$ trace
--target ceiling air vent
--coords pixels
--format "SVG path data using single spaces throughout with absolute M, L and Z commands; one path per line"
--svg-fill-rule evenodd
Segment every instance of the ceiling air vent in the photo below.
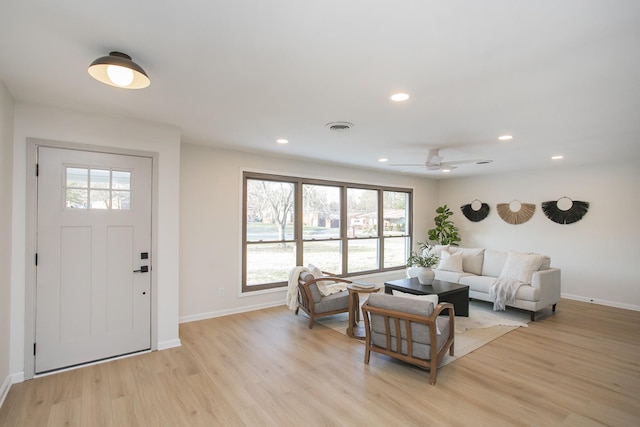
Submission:
M 481 165 L 482 164 L 488 164 L 494 162 L 491 160 L 479 160 L 481 161 L 477 161 L 475 164 Z
M 326 124 L 326 128 L 327 127 L 332 131 L 339 132 L 343 132 L 347 131 L 353 127 L 355 125 L 351 124 L 353 123 L 340 121 L 338 122 L 331 122 Z

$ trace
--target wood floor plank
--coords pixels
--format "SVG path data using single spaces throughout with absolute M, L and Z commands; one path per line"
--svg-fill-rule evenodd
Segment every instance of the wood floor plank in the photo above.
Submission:
M 93 426 L 363 426 L 394 425 L 413 426 L 436 425 L 459 426 L 621 426 L 640 425 L 640 313 L 563 299 L 554 314 L 548 309 L 525 328 L 519 328 L 439 369 L 436 387 L 429 384 L 429 372 L 374 353 L 368 366 L 363 363 L 364 344 L 318 324 L 308 330 L 308 319 L 279 307 L 179 325 L 182 347 L 140 355 L 47 376 L 13 385 L 0 412 L 0 427 L 64 425 Z

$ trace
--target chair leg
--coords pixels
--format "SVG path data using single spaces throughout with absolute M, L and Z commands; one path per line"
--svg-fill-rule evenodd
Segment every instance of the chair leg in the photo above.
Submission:
M 437 366 L 432 366 L 430 369 L 430 384 L 435 386 L 436 382 Z
M 556 310 L 556 304 L 553 304 L 552 307 L 552 312 L 555 312 Z
M 315 320 L 314 316 L 311 314 L 310 316 L 310 320 L 308 328 L 311 329 L 312 329 L 314 324 Z
M 295 311 L 295 315 L 298 315 L 299 309 L 299 307 L 297 307 Z
M 368 347 L 365 349 L 365 353 L 364 362 L 365 364 L 369 364 L 370 358 L 370 349 Z

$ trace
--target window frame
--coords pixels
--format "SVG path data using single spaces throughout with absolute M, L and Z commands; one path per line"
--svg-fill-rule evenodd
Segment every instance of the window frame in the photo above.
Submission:
M 295 244 L 296 260 L 296 265 L 304 265 L 304 242 L 339 241 L 342 247 L 341 254 L 342 271 L 335 273 L 340 277 L 347 277 L 401 270 L 406 266 L 384 267 L 384 242 L 386 237 L 384 233 L 384 192 L 399 192 L 408 194 L 407 207 L 407 224 L 405 234 L 396 237 L 402 237 L 407 238 L 408 246 L 405 251 L 410 251 L 413 240 L 413 188 L 365 184 L 345 181 L 340 181 L 247 171 L 243 171 L 242 178 L 242 229 L 241 243 L 242 247 L 241 272 L 242 293 L 246 293 L 286 287 L 288 282 L 284 281 L 253 285 L 247 285 L 247 263 L 248 245 L 271 244 L 281 242 Z M 276 240 L 262 241 L 247 241 L 248 200 L 247 185 L 248 180 L 260 180 L 286 182 L 294 184 L 294 202 L 293 213 L 294 217 L 293 232 L 293 239 Z M 323 239 L 303 239 L 303 185 L 314 185 L 336 187 L 340 188 L 340 237 Z M 347 237 L 347 218 L 348 214 L 347 189 L 375 190 L 377 194 L 377 235 L 368 237 Z M 378 244 L 377 262 L 378 268 L 364 271 L 348 273 L 348 247 L 349 241 L 361 241 L 363 240 L 376 240 Z

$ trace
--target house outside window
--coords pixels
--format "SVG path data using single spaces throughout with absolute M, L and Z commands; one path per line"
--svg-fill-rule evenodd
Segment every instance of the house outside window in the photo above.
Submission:
M 371 273 L 404 268 L 411 242 L 411 215 L 412 189 L 390 188 L 353 183 L 329 181 L 249 172 L 245 172 L 243 178 L 243 230 L 242 291 L 247 292 L 287 286 L 288 273 L 294 266 L 311 264 L 344 277 L 358 274 Z

